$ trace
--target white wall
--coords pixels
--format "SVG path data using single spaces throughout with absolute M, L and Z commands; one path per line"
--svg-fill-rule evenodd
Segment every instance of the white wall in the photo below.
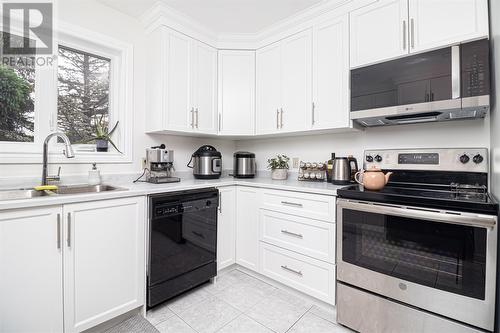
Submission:
M 141 168 L 141 159 L 144 155 L 145 147 L 165 143 L 169 149 L 174 149 L 176 161 L 175 166 L 178 171 L 187 170 L 186 165 L 192 152 L 203 144 L 212 144 L 222 152 L 224 168 L 232 168 L 232 155 L 234 151 L 234 142 L 214 139 L 205 139 L 171 136 L 153 136 L 145 135 L 145 92 L 146 86 L 145 67 L 148 60 L 145 44 L 145 33 L 139 21 L 118 11 L 92 0 L 64 0 L 58 2 L 58 14 L 60 19 L 71 24 L 77 25 L 86 29 L 98 32 L 134 45 L 134 59 L 133 134 L 133 163 L 117 164 L 103 164 L 99 166 L 103 173 L 132 173 L 139 172 Z M 14 165 L 4 164 L 0 162 L 0 177 L 21 176 L 32 176 L 41 174 L 41 164 Z M 90 165 L 63 164 L 62 169 L 62 175 L 86 173 L 90 169 Z M 51 172 L 55 172 L 57 165 L 51 165 Z
M 489 148 L 490 141 L 489 136 L 490 131 L 489 118 L 482 120 L 474 120 L 443 123 L 410 125 L 388 127 L 370 128 L 363 131 L 352 133 L 335 134 L 274 139 L 238 141 L 235 146 L 239 150 L 246 150 L 256 153 L 257 162 L 259 170 L 266 170 L 266 160 L 276 154 L 285 154 L 291 157 L 297 157 L 305 161 L 327 161 L 333 151 L 338 156 L 353 155 L 361 161 L 364 149 L 413 148 L 421 148 L 484 147 Z

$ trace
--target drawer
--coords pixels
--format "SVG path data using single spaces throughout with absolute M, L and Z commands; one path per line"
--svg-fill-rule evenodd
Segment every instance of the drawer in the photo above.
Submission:
M 333 223 L 335 222 L 335 197 L 325 195 L 309 194 L 296 192 L 273 190 L 263 190 L 262 195 L 261 208 L 263 208 L 295 215 L 317 219 Z
M 290 250 L 324 261 L 335 263 L 335 224 L 277 212 L 261 209 L 259 218 L 260 240 Z
M 260 272 L 264 275 L 316 298 L 333 305 L 335 304 L 335 265 L 314 259 L 262 242 L 260 244 Z

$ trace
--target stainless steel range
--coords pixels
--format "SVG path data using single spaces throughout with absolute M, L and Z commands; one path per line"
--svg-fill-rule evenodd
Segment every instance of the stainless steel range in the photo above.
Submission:
M 497 224 L 498 206 L 488 193 L 488 153 L 486 149 L 420 149 L 416 150 L 381 150 L 365 152 L 365 169 L 376 166 L 385 171 L 394 172 L 388 185 L 382 191 L 369 191 L 358 185 L 350 186 L 338 191 L 337 230 L 337 322 L 361 332 L 479 332 L 477 328 L 493 332 L 494 325 L 497 249 Z

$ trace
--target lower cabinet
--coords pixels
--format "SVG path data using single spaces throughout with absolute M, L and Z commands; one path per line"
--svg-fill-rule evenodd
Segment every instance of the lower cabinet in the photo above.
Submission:
M 144 304 L 145 272 L 145 233 L 146 217 L 144 197 L 129 198 L 72 204 L 60 206 L 33 208 L 0 212 L 0 332 L 79 332 L 97 325 Z
M 295 252 L 271 245 L 262 242 L 260 248 L 260 259 L 261 271 L 260 273 L 282 283 L 323 301 L 330 304 L 335 304 L 335 265 L 305 256 Z
M 79 332 L 92 327 L 143 305 L 145 292 L 145 220 L 145 199 L 141 197 L 72 204 L 64 206 L 65 235 L 64 240 L 64 264 L 65 332 Z
M 236 239 L 236 263 L 249 269 L 256 271 L 258 271 L 259 265 L 259 201 L 259 188 L 243 187 L 238 187 L 236 196 L 237 200 Z
M 236 190 L 234 186 L 219 188 L 219 207 L 217 231 L 217 269 L 220 270 L 229 266 L 236 262 Z
M 0 212 L 0 332 L 35 332 L 54 333 L 63 331 L 63 276 L 62 272 L 63 258 L 61 227 L 62 206 L 35 208 L 12 211 Z

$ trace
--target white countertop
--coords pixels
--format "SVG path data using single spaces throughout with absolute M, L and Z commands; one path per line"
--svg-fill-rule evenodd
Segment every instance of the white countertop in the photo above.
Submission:
M 298 181 L 295 177 L 291 176 L 288 180 L 282 181 L 273 180 L 268 176 L 258 177 L 251 179 L 237 179 L 228 176 L 213 180 L 198 180 L 191 177 L 185 178 L 181 177 L 181 181 L 177 183 L 159 184 L 153 184 L 141 182 L 135 183 L 132 182 L 133 177 L 119 176 L 121 177 L 113 177 L 103 180 L 104 184 L 125 188 L 128 190 L 120 191 L 113 191 L 98 193 L 92 193 L 69 195 L 58 195 L 27 199 L 17 200 L 10 200 L 0 201 L 0 210 L 14 209 L 55 205 L 91 201 L 147 195 L 168 192 L 187 190 L 211 187 L 219 187 L 237 185 L 310 193 L 335 196 L 337 189 L 343 187 L 324 182 L 318 182 Z

